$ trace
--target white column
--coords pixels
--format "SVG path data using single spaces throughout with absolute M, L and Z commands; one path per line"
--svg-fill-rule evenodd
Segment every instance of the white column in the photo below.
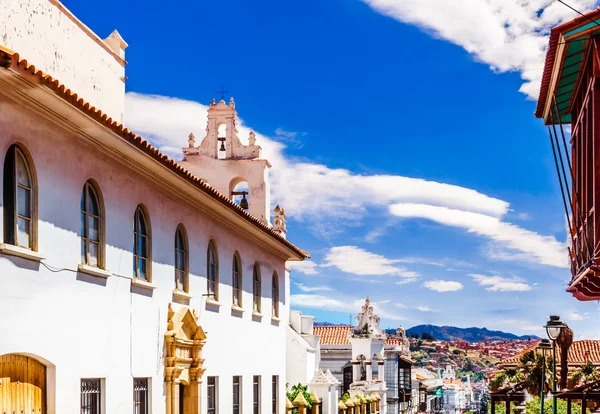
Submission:
M 367 381 L 371 381 L 372 379 L 372 361 L 366 361 L 366 379 Z
M 353 382 L 359 381 L 360 379 L 360 363 L 357 361 L 352 361 L 353 375 Z
M 377 361 L 378 365 L 378 381 L 384 381 L 384 361 Z

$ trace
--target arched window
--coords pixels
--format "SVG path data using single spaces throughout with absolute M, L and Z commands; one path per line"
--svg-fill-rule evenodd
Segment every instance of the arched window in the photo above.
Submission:
M 133 265 L 134 277 L 144 280 L 149 281 L 151 280 L 150 273 L 150 267 L 151 237 L 148 218 L 144 208 L 141 205 L 136 208 L 134 219 L 134 249 L 133 254 L 134 260 Z
M 234 177 L 230 182 L 229 189 L 230 187 L 230 199 L 243 208 L 243 209 L 248 210 L 249 208 L 249 188 L 248 183 L 245 178 L 241 177 Z
M 211 239 L 208 246 L 207 257 L 207 293 L 212 296 L 214 300 L 218 300 L 218 286 L 219 282 L 218 269 L 218 258 L 216 248 L 214 243 Z
M 3 200 L 4 222 L 4 243 L 35 250 L 37 246 L 36 239 L 37 221 L 35 216 L 37 191 L 33 167 L 22 149 L 16 145 L 12 145 L 6 155 L 3 173 Z
M 188 276 L 188 265 L 187 242 L 186 231 L 181 223 L 176 229 L 174 245 L 175 261 L 175 289 L 189 293 Z
M 274 272 L 272 278 L 272 316 L 275 317 L 279 317 L 279 289 L 278 276 L 276 272 Z
M 238 252 L 236 251 L 233 257 L 232 272 L 232 295 L 233 305 L 240 307 L 242 306 L 242 282 L 241 263 Z
M 98 267 L 103 267 L 104 263 L 103 258 L 103 218 L 101 200 L 97 188 L 91 181 L 85 183 L 82 193 L 80 202 L 81 218 L 81 226 L 80 230 L 81 244 L 81 262 L 86 265 Z
M 259 313 L 261 312 L 261 278 L 259 264 L 255 263 L 253 270 L 253 311 Z

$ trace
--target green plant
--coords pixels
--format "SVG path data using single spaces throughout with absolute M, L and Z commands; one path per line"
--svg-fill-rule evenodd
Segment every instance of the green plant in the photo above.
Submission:
M 301 391 L 303 395 L 308 404 L 307 407 L 310 408 L 312 407 L 312 397 L 310 392 L 308 392 L 308 386 L 300 383 L 292 386 L 289 392 L 285 393 L 287 397 L 292 403 Z M 292 414 L 296 414 L 299 412 L 296 406 L 292 410 Z M 286 383 L 286 392 L 288 389 L 289 384 Z
M 345 403 L 347 401 L 351 398 L 350 397 L 349 392 L 348 394 L 347 392 L 343 394 L 341 398 L 341 401 Z
M 592 363 L 588 361 L 585 365 L 581 367 L 574 370 L 568 380 L 569 388 L 573 388 L 577 386 L 600 380 L 600 373 L 596 367 Z

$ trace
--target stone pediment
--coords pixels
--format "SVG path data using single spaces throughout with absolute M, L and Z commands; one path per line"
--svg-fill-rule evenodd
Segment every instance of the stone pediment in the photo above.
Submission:
M 206 336 L 201 326 L 198 325 L 198 318 L 194 310 L 187 307 L 183 307 L 174 312 L 171 304 L 169 304 L 168 317 L 168 322 L 166 336 L 174 337 L 180 340 L 197 341 L 202 341 L 206 339 Z

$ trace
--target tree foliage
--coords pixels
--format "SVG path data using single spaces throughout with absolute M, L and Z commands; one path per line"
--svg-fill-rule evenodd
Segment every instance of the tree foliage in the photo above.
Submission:
M 308 404 L 308 408 L 312 408 L 312 398 L 311 394 L 308 390 L 308 386 L 300 383 L 292 386 L 289 392 L 285 393 L 287 397 L 292 403 L 297 396 L 301 391 Z M 292 414 L 297 414 L 298 412 L 297 406 L 292 409 Z M 286 392 L 288 387 L 287 388 L 288 384 L 286 384 Z

